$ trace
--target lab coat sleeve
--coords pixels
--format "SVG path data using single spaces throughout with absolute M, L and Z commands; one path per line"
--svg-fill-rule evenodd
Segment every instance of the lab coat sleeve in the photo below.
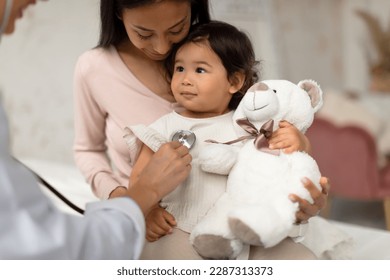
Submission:
M 0 259 L 134 259 L 138 258 L 142 249 L 145 235 L 145 227 L 143 215 L 136 203 L 129 198 L 121 198 L 87 204 L 84 217 L 66 214 L 58 210 L 52 203 L 41 191 L 33 175 L 21 165 L 15 161 L 2 149 L 0 157 Z
M 87 206 L 84 219 L 86 219 L 85 227 L 87 227 L 88 240 L 79 246 L 86 248 L 80 254 L 80 258 L 85 259 L 108 259 L 138 259 L 143 248 L 145 235 L 145 226 L 144 217 L 138 205 L 132 200 L 128 198 L 119 198 L 111 200 L 91 203 Z

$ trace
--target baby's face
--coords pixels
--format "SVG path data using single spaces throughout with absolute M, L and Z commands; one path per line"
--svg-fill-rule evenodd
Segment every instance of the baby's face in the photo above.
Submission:
M 174 70 L 171 85 L 173 94 L 178 103 L 183 106 L 186 110 L 181 114 L 188 117 L 203 118 L 216 116 L 229 112 L 228 105 L 232 96 L 236 90 L 227 78 L 227 73 L 220 59 L 205 41 L 197 43 L 187 43 L 180 48 L 176 55 Z

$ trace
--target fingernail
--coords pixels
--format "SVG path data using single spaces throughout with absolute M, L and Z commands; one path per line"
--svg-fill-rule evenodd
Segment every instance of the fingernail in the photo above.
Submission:
M 295 196 L 290 194 L 288 197 L 291 201 L 296 202 Z
M 308 184 L 308 179 L 305 177 L 301 179 L 301 181 L 304 185 Z

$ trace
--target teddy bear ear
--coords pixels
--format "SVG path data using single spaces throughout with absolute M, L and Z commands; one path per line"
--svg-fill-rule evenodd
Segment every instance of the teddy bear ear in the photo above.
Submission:
M 316 112 L 320 109 L 323 103 L 323 96 L 322 98 L 323 93 L 320 87 L 316 81 L 312 80 L 303 80 L 298 83 L 298 86 L 307 92 L 311 100 L 311 103 L 314 110 Z
M 264 91 L 268 90 L 268 86 L 264 83 L 262 82 L 258 82 L 254 84 L 248 89 L 248 92 L 259 91 Z

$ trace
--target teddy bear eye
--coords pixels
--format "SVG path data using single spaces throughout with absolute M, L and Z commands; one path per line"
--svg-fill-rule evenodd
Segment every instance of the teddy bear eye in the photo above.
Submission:
M 273 91 L 274 93 L 278 93 L 277 92 L 274 88 Z

